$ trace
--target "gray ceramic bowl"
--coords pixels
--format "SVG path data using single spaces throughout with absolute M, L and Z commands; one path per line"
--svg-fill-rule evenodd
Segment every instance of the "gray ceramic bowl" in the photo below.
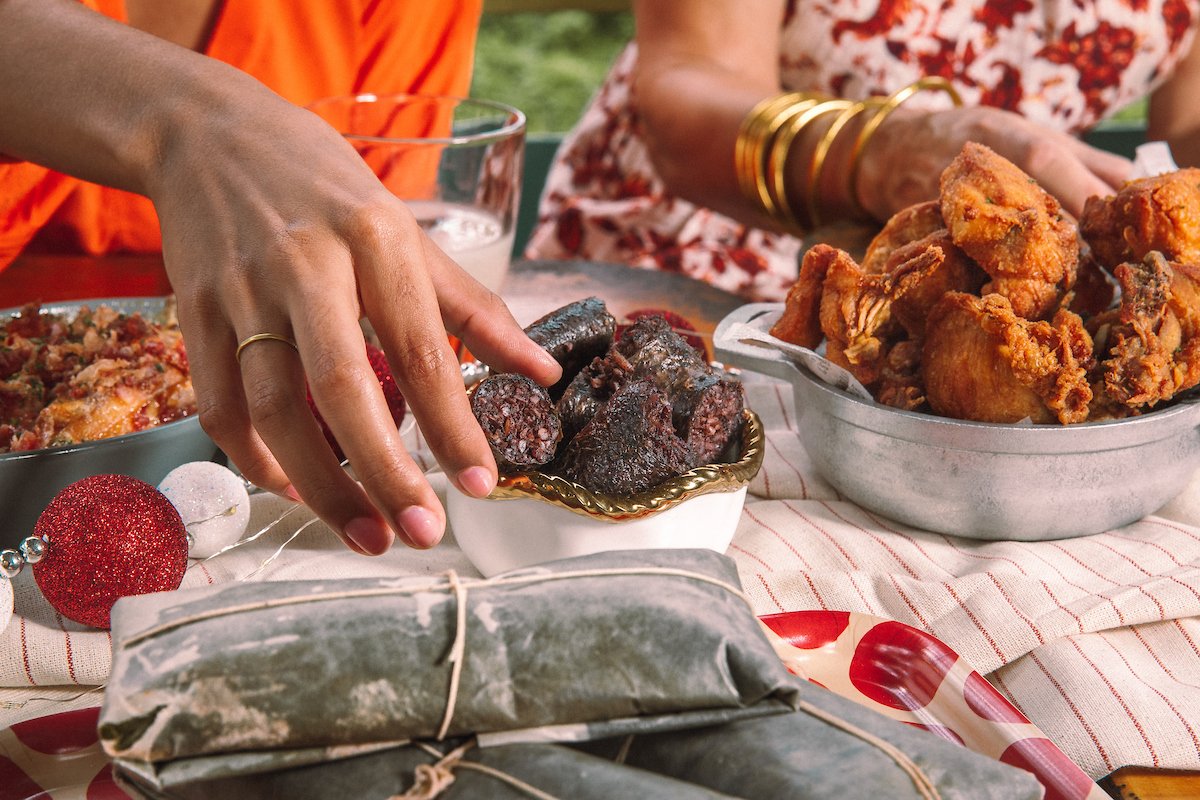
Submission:
M 1200 464 L 1200 403 L 1188 401 L 1126 420 L 1062 426 L 977 423 L 903 411 L 867 401 L 823 381 L 776 350 L 748 343 L 736 326 L 747 325 L 761 332 L 770 326 L 762 323 L 779 315 L 781 304 L 750 304 L 727 315 L 714 332 L 715 356 L 726 363 L 781 379 L 792 385 L 798 419 L 798 435 L 821 475 L 841 493 L 863 507 L 914 527 L 976 539 L 1044 540 L 1087 535 L 1128 524 L 1158 510 L 1182 491 Z
M 58 492 L 75 481 L 96 474 L 126 474 L 156 485 L 176 466 L 192 461 L 223 460 L 223 455 L 201 428 L 197 417 L 190 417 L 150 429 L 108 439 L 40 450 L 0 454 L 0 548 L 12 548 L 31 533 L 38 516 Z M 73 313 L 80 305 L 107 305 L 125 313 L 140 312 L 151 319 L 161 311 L 165 300 L 161 298 L 115 298 L 43 305 L 43 310 L 52 313 Z M 14 315 L 19 309 L 0 311 L 5 317 Z

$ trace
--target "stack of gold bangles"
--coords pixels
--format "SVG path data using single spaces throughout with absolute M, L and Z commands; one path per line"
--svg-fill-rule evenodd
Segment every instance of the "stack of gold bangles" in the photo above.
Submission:
M 860 127 L 850 153 L 846 177 L 849 184 L 847 195 L 853 214 L 859 217 L 867 217 L 857 194 L 857 178 L 866 146 L 887 117 L 917 92 L 928 90 L 944 91 L 956 105 L 961 105 L 961 97 L 949 82 L 941 78 L 927 77 L 914 82 L 885 97 L 873 97 L 859 101 L 836 99 L 812 92 L 793 92 L 767 98 L 757 104 L 742 121 L 735 143 L 735 170 L 740 190 L 747 199 L 789 232 L 803 234 L 822 222 L 820 188 L 826 159 L 837 137 L 855 117 L 869 110 L 871 114 Z M 787 162 L 797 138 L 818 119 L 831 114 L 836 115 L 813 149 L 806 173 L 807 190 L 801 203 L 787 189 Z

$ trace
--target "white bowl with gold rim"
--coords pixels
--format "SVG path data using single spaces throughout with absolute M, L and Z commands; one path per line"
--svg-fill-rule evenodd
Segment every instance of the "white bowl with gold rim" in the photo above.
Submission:
M 450 487 L 446 505 L 450 527 L 463 553 L 485 577 L 548 561 L 615 550 L 696 548 L 725 552 L 737 528 L 749 482 L 762 466 L 765 442 L 761 420 L 751 411 L 746 409 L 735 460 L 698 467 L 646 491 L 630 495 L 599 494 L 562 478 L 535 471 L 502 476 L 496 489 L 485 499 L 472 498 Z

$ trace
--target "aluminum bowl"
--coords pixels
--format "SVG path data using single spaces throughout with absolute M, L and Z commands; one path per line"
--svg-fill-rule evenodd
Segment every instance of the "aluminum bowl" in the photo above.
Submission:
M 700 466 L 646 491 L 626 496 L 597 493 L 562 478 L 532 470 L 502 477 L 493 493 L 484 499 L 469 497 L 450 487 L 447 491 L 447 516 L 456 541 L 472 564 L 486 577 L 507 571 L 552 560 L 615 550 L 675 548 L 710 549 L 724 554 L 734 536 L 749 483 L 762 466 L 765 442 L 761 421 L 752 411 L 746 410 L 736 461 Z
M 57 493 L 75 481 L 96 474 L 123 474 L 132 476 L 156 486 L 173 467 L 192 461 L 223 460 L 223 455 L 201 428 L 198 418 L 193 416 L 145 430 L 106 439 L 44 449 L 0 454 L 0 549 L 17 547 L 20 541 L 31 534 L 37 518 Z M 105 304 L 125 313 L 139 312 L 150 319 L 163 310 L 164 298 L 114 298 L 65 303 L 44 304 L 43 311 L 72 315 L 82 304 L 94 308 Z M 3 316 L 13 316 L 19 309 L 0 311 Z
M 764 303 L 742 306 L 723 319 L 713 335 L 716 357 L 725 363 L 790 382 L 794 394 L 800 440 L 822 476 L 841 493 L 864 508 L 917 528 L 974 539 L 1035 541 L 1083 536 L 1130 524 L 1158 510 L 1182 491 L 1200 464 L 1200 403 L 1184 399 L 1169 407 L 1130 419 L 1063 426 L 977 423 L 899 410 L 857 397 L 822 380 L 778 350 L 747 342 L 744 325 L 764 332 L 784 306 Z

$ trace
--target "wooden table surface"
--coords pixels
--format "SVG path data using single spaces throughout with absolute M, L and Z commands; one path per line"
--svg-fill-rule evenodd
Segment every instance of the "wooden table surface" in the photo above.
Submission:
M 501 293 L 524 299 L 513 305 L 513 314 L 522 325 L 563 304 L 595 293 L 603 297 L 617 317 L 640 308 L 661 306 L 665 296 L 671 299 L 671 309 L 696 322 L 702 333 L 711 334 L 713 325 L 742 301 L 729 294 L 673 274 L 580 262 L 515 262 Z M 31 301 L 46 303 L 98 298 L 165 295 L 172 291 L 158 256 L 108 256 L 104 257 L 29 255 L 20 258 L 0 275 L 0 308 L 16 307 Z M 1200 798 L 1200 773 L 1126 766 L 1099 782 L 1106 792 L 1120 800 L 1193 800 Z

